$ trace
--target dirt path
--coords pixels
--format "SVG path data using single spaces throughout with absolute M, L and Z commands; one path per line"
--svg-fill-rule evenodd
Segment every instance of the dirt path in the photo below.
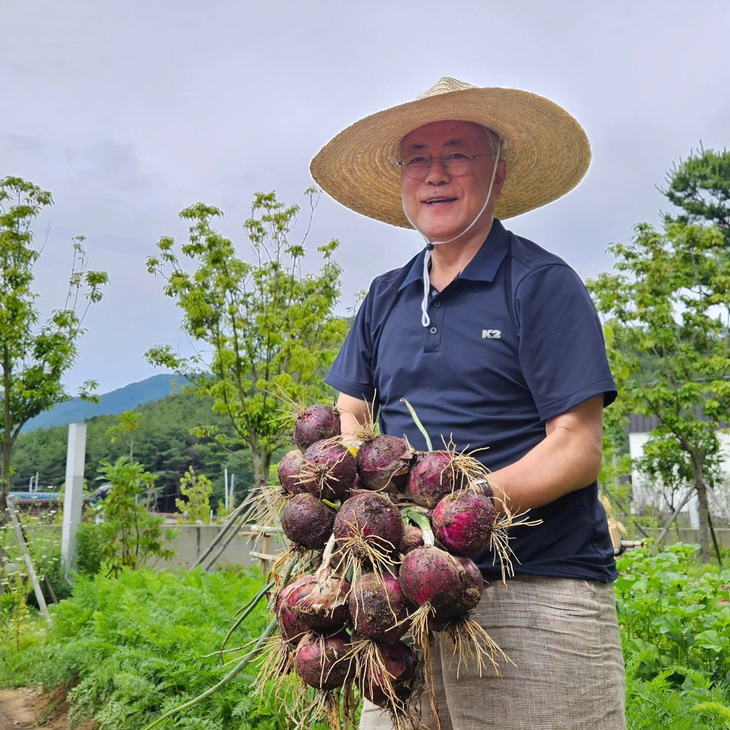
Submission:
M 68 706 L 65 700 L 65 692 L 57 690 L 51 693 L 42 693 L 41 689 L 25 688 L 0 689 L 0 730 L 14 730 L 36 728 L 43 730 L 68 730 Z M 84 723 L 78 730 L 93 730 L 93 725 Z

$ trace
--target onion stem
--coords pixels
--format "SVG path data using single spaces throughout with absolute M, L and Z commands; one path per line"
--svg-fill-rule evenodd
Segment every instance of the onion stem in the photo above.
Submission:
M 431 440 L 422 423 L 418 417 L 414 409 L 410 403 L 404 398 L 399 399 L 405 404 L 409 411 L 413 419 L 415 424 L 425 439 L 428 451 L 433 451 L 433 448 Z
M 220 649 L 221 659 L 223 662 L 223 652 L 230 638 L 239 626 L 244 622 L 257 606 L 266 596 L 268 592 L 275 584 L 273 580 L 270 580 L 256 595 L 252 600 L 241 609 L 240 614 L 235 622 L 226 635 Z
M 424 544 L 430 546 L 435 546 L 435 537 L 429 520 L 427 516 L 421 512 L 411 509 L 407 509 L 403 511 L 403 517 L 409 520 L 418 526 L 421 530 L 423 534 Z

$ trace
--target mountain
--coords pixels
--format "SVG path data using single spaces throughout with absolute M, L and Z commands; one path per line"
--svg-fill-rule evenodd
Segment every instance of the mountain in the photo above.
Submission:
M 95 403 L 77 398 L 61 403 L 29 420 L 23 429 L 23 434 L 34 430 L 72 423 L 81 423 L 91 418 L 102 415 L 115 415 L 134 408 L 145 403 L 163 398 L 176 390 L 174 384 L 183 385 L 186 379 L 168 373 L 156 375 L 141 381 L 123 387 L 100 396 L 99 402 Z

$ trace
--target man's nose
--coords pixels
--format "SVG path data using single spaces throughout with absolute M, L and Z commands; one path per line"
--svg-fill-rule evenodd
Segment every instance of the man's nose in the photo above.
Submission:
M 448 180 L 449 174 L 441 157 L 432 157 L 431 162 L 425 181 L 432 184 L 439 184 Z

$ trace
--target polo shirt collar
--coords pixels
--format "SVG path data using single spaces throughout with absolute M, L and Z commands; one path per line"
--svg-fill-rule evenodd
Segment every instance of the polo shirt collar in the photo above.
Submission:
M 460 274 L 458 278 L 479 281 L 492 282 L 509 248 L 510 235 L 499 220 L 495 218 L 488 236 L 486 240 L 466 267 Z M 422 281 L 423 270 L 424 248 L 413 261 L 405 279 L 399 288 L 399 292 L 412 283 Z

